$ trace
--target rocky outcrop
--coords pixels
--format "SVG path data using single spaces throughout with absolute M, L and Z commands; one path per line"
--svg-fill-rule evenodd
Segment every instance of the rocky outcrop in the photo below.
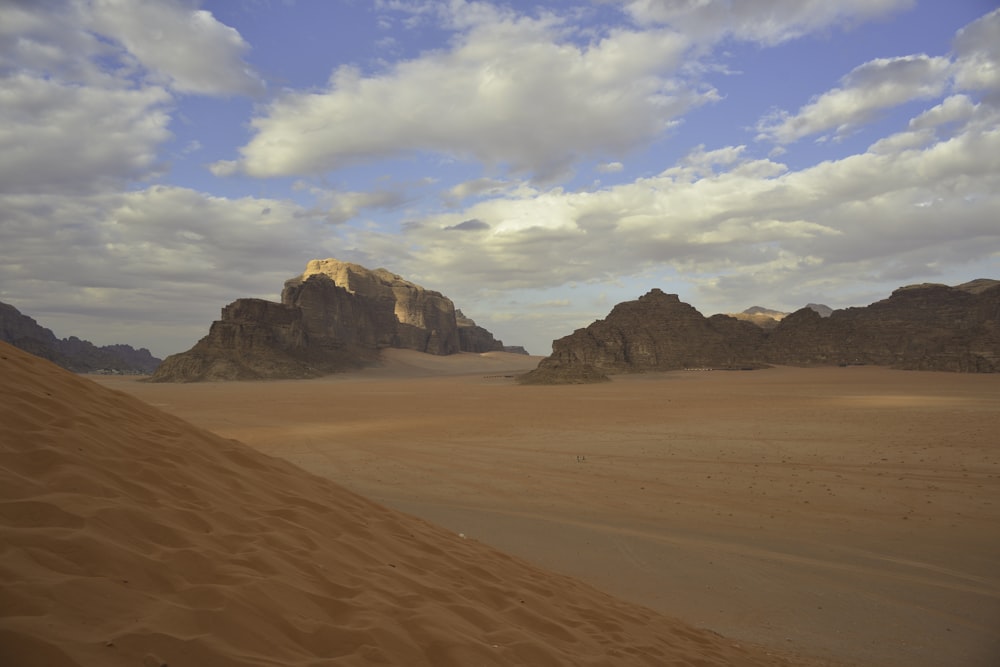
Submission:
M 549 382 L 560 374 L 568 374 L 573 382 L 608 374 L 638 372 L 650 370 L 663 371 L 690 368 L 754 368 L 764 366 L 757 352 L 765 335 L 764 330 L 750 323 L 723 315 L 707 318 L 674 295 L 654 289 L 637 300 L 618 304 L 607 317 L 554 342 L 552 355 L 542 362 L 536 370 L 520 378 L 523 383 Z
M 776 328 L 779 322 L 786 317 L 789 313 L 774 310 L 759 306 L 753 306 L 739 313 L 727 313 L 728 316 L 741 320 L 748 321 L 762 328 L 770 330 Z M 827 317 L 834 311 L 830 307 L 820 304 L 809 303 L 806 307 L 815 311 L 823 317 Z
M 322 300 L 329 292 L 325 285 L 308 279 L 320 275 L 359 299 L 376 336 L 376 346 L 412 349 L 436 355 L 449 355 L 461 351 L 454 303 L 439 292 L 428 290 L 384 269 L 369 270 L 362 266 L 333 259 L 311 260 L 302 275 L 286 281 L 282 296 L 282 304 L 303 306 L 314 314 L 324 310 Z M 336 324 L 340 329 L 343 334 L 342 324 Z
M 955 287 L 940 285 L 917 285 L 897 289 L 889 298 L 866 307 L 837 310 L 824 318 L 813 304 L 783 318 L 771 331 L 721 314 L 707 318 L 677 297 L 655 289 L 636 300 L 617 305 L 606 318 L 553 343 L 553 354 L 520 381 L 552 383 L 594 378 L 598 375 L 687 368 L 758 368 L 769 364 L 816 365 L 878 364 L 896 368 L 972 372 L 1000 372 L 1000 282 L 982 280 Z
M 828 364 L 875 364 L 898 368 L 968 372 L 1000 372 L 1000 283 L 977 291 L 937 284 L 924 284 L 903 287 L 894 291 L 890 297 L 865 307 L 836 310 L 826 319 L 806 307 L 789 316 L 769 335 L 764 350 L 764 357 L 772 363 L 797 365 Z
M 150 380 L 156 382 L 182 382 L 312 378 L 347 369 L 360 367 L 376 358 L 375 348 L 355 345 L 348 341 L 336 342 L 328 337 L 310 337 L 304 311 L 298 307 L 257 299 L 240 299 L 222 308 L 221 319 L 212 324 L 209 333 L 187 352 L 172 355 L 165 359 Z
M 375 363 L 379 350 L 388 347 L 410 349 L 441 356 L 464 351 L 489 351 L 503 347 L 488 331 L 474 326 L 460 326 L 452 301 L 438 292 L 427 290 L 384 269 L 370 270 L 356 264 L 329 259 L 309 261 L 305 272 L 285 282 L 280 304 L 258 299 L 240 299 L 222 309 L 222 317 L 190 351 L 166 358 L 152 381 L 185 382 L 208 380 L 239 380 L 316 377 Z M 462 329 L 479 329 L 464 344 Z
M 525 355 L 531 355 L 523 346 L 508 346 L 504 345 L 502 351 L 509 353 Z
M 465 316 L 460 309 L 455 311 L 461 350 L 465 352 L 482 353 L 494 351 L 505 351 L 504 343 L 494 338 L 493 334 L 486 329 L 477 325 L 473 320 Z
M 155 357 L 145 348 L 136 349 L 124 344 L 97 346 L 89 341 L 72 336 L 60 340 L 50 329 L 41 326 L 32 318 L 24 315 L 11 305 L 0 302 L 0 339 L 35 355 L 49 360 L 71 371 L 81 373 L 150 374 L 157 368 L 161 360 Z
M 589 384 L 610 381 L 608 374 L 599 370 L 593 365 L 565 355 L 555 354 L 542 360 L 536 368 L 528 373 L 517 377 L 517 383 L 529 385 Z

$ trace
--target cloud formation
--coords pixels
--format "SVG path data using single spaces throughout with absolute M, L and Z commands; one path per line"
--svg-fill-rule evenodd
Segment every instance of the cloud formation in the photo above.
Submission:
M 835 3 L 824 0 L 743 0 L 738 2 L 718 1 L 664 0 L 623 0 L 622 4 L 635 21 L 642 25 L 669 25 L 700 40 L 715 42 L 725 37 L 771 45 L 797 38 L 814 31 L 840 24 L 849 24 L 881 17 L 912 6 L 915 0 L 841 0 Z
M 843 135 L 869 121 L 881 110 L 894 107 L 915 99 L 927 99 L 939 96 L 945 90 L 952 64 L 948 58 L 919 55 L 874 60 L 859 66 L 842 79 L 842 86 L 822 94 L 793 114 L 780 112 L 758 124 L 758 138 L 784 144 L 833 129 L 836 135 Z
M 1000 258 L 1000 46 L 1000 11 L 991 12 L 957 31 L 950 53 L 903 53 L 849 64 L 833 89 L 788 100 L 787 109 L 761 119 L 757 109 L 743 117 L 744 133 L 715 125 L 694 137 L 700 113 L 724 108 L 740 74 L 726 68 L 720 51 L 741 40 L 759 48 L 906 9 L 908 2 L 747 0 L 743 3 L 645 2 L 557 5 L 523 14 L 487 3 L 379 0 L 373 15 L 387 34 L 404 23 L 445 37 L 401 61 L 337 64 L 321 86 L 278 91 L 199 135 L 188 115 L 193 97 L 208 94 L 221 107 L 231 95 L 261 95 L 247 38 L 192 2 L 44 1 L 0 4 L 0 301 L 13 303 L 51 327 L 106 343 L 108 331 L 162 354 L 190 347 L 225 304 L 241 296 L 277 297 L 281 284 L 313 258 L 331 256 L 391 270 L 450 296 L 471 316 L 509 342 L 543 353 L 547 342 L 604 315 L 613 304 L 660 285 L 707 311 L 761 304 L 785 309 L 832 294 L 855 300 L 966 267 L 995 269 Z M 806 138 L 848 138 L 818 159 L 802 158 Z M 176 161 L 212 160 L 180 176 Z
M 514 174 L 529 175 L 544 181 L 566 174 L 579 157 L 619 154 L 659 135 L 675 117 L 716 97 L 714 90 L 684 80 L 675 72 L 689 43 L 681 34 L 670 30 L 613 30 L 600 40 L 580 46 L 562 36 L 569 27 L 551 15 L 541 18 L 486 15 L 492 22 L 465 7 L 451 17 L 460 30 L 449 50 L 429 52 L 370 76 L 351 66 L 340 67 L 332 74 L 327 89 L 317 92 L 287 92 L 251 121 L 255 134 L 241 152 L 238 164 L 245 173 L 257 177 L 324 173 L 363 161 L 418 152 L 432 152 L 506 168 Z
M 129 54 L 151 73 L 177 92 L 216 95 L 255 95 L 263 92 L 263 82 L 243 60 L 250 47 L 236 30 L 219 22 L 210 12 L 191 8 L 176 2 L 160 0 L 92 0 L 89 28 L 119 42 Z

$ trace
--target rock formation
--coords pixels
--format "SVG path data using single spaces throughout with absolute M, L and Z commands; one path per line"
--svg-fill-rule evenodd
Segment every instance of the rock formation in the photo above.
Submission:
M 41 326 L 32 318 L 22 314 L 14 306 L 0 302 L 0 339 L 28 352 L 53 362 L 71 371 L 81 373 L 150 374 L 157 368 L 161 360 L 155 357 L 145 348 L 136 349 L 124 344 L 97 346 L 89 341 L 72 336 L 60 340 L 50 329 Z
M 727 313 L 728 316 L 747 321 L 768 330 L 776 328 L 779 322 L 790 313 L 788 313 L 759 306 L 753 306 L 739 313 Z M 816 311 L 823 317 L 828 317 L 834 310 L 826 305 L 810 303 L 805 307 Z
M 356 264 L 327 259 L 310 261 L 302 274 L 285 281 L 280 304 L 258 299 L 240 299 L 222 309 L 222 317 L 190 351 L 168 357 L 151 380 L 181 382 L 208 380 L 238 380 L 316 377 L 343 370 L 357 368 L 377 362 L 379 349 L 388 347 L 410 349 L 442 356 L 464 351 L 483 352 L 502 348 L 502 343 L 470 320 L 461 326 L 453 302 L 438 292 L 427 290 L 384 269 L 370 270 Z
M 771 363 L 796 365 L 861 363 L 890 366 L 895 368 L 971 372 L 1000 372 L 1000 281 L 991 287 L 971 290 L 962 285 L 956 287 L 934 284 L 913 285 L 896 289 L 890 297 L 865 307 L 836 310 L 826 319 L 806 307 L 785 318 L 767 338 L 764 350 L 765 359 Z M 981 288 L 984 281 L 976 281 Z
M 310 332 L 328 335 L 328 327 L 334 327 L 338 340 L 347 333 L 344 329 L 353 323 L 340 312 L 328 313 L 324 301 L 331 295 L 330 284 L 344 289 L 363 304 L 367 322 L 371 324 L 376 346 L 410 349 L 437 355 L 448 355 L 461 351 L 454 303 L 438 292 L 427 290 L 384 269 L 369 270 L 362 266 L 333 259 L 310 260 L 304 273 L 286 282 L 282 295 L 282 304 L 299 306 L 309 313 Z M 338 312 L 341 307 L 335 300 L 333 310 Z M 318 276 L 326 280 L 309 280 Z
M 455 311 L 461 350 L 467 352 L 483 353 L 494 351 L 506 351 L 503 342 L 495 339 L 492 333 L 486 329 L 477 325 L 473 320 L 465 316 L 460 309 Z
M 762 367 L 757 351 L 765 335 L 764 330 L 752 324 L 723 315 L 706 318 L 691 306 L 679 300 L 678 296 L 654 289 L 637 300 L 617 304 L 607 317 L 554 342 L 552 355 L 541 362 L 538 368 L 522 378 L 524 383 L 553 382 L 562 375 L 569 379 L 558 381 L 579 382 L 598 379 L 605 374 L 637 372 L 648 370 L 666 371 L 687 368 L 721 367 L 726 368 Z
M 862 308 L 839 309 L 824 318 L 814 304 L 786 316 L 771 330 L 721 314 L 707 318 L 675 296 L 654 289 L 637 300 L 616 305 L 607 318 L 553 342 L 553 354 L 541 362 L 538 368 L 520 379 L 523 383 L 590 382 L 606 374 L 689 368 L 758 368 L 768 364 L 815 365 L 879 364 L 898 368 L 974 372 L 1000 372 L 1000 281 L 979 280 L 955 287 L 940 285 L 916 285 L 897 289 L 889 298 Z

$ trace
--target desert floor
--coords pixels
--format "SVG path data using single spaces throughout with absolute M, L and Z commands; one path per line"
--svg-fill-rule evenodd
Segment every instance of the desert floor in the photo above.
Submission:
M 534 367 L 539 358 L 495 353 L 440 358 L 392 349 L 380 367 L 317 380 L 248 383 L 152 384 L 129 378 L 97 378 L 100 383 L 138 397 L 188 421 L 329 478 L 359 493 L 617 595 L 728 636 L 863 666 L 1000 665 L 1000 376 L 896 371 L 872 367 L 654 373 L 616 377 L 608 384 L 576 386 L 519 386 L 511 376 Z

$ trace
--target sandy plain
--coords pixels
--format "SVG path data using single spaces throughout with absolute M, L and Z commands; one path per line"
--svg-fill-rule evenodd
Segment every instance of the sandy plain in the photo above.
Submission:
M 0 665 L 15 667 L 165 667 L 170 664 L 221 667 L 364 667 L 389 664 L 411 667 L 511 667 L 664 667 L 819 667 L 829 662 L 730 638 L 607 594 L 580 580 L 546 570 L 475 540 L 374 502 L 291 463 L 200 428 L 119 391 L 113 391 L 0 342 Z
M 780 368 L 749 372 L 691 371 L 615 376 L 612 383 L 580 386 L 519 386 L 512 376 L 534 366 L 539 359 L 498 353 L 441 358 L 390 349 L 380 367 L 316 380 L 249 383 L 151 384 L 114 376 L 97 380 L 213 432 L 291 462 L 369 498 L 634 602 L 733 638 L 848 664 L 886 667 L 956 665 L 991 667 L 1000 664 L 1000 376 L 895 371 L 878 367 Z

